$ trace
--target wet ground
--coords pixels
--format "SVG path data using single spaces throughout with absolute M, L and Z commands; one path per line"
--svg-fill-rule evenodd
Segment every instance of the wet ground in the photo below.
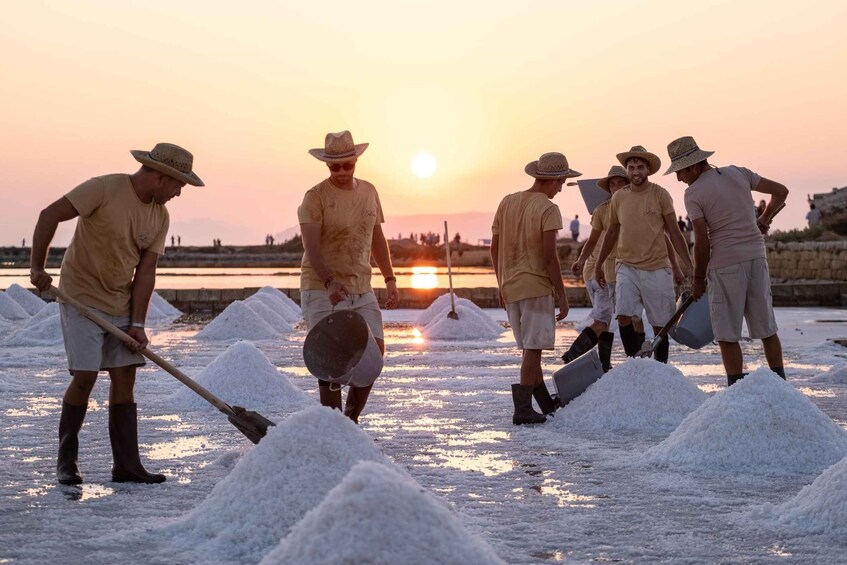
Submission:
M 773 477 L 663 471 L 631 464 L 631 458 L 667 435 L 563 434 L 549 427 L 512 427 L 509 384 L 516 381 L 519 359 L 508 331 L 497 341 L 427 342 L 413 334 L 411 324 L 418 311 L 396 311 L 386 314 L 388 353 L 385 368 L 360 423 L 390 458 L 408 470 L 419 483 L 452 503 L 470 530 L 483 537 L 509 563 L 602 562 L 845 563 L 847 541 L 822 537 L 790 538 L 743 523 L 739 515 L 755 505 L 787 501 L 816 476 Z M 108 382 L 98 382 L 81 437 L 81 469 L 87 482 L 79 488 L 56 486 L 54 479 L 57 421 L 67 377 L 62 348 L 4 348 L 0 355 L 0 563 L 67 563 L 158 562 L 143 547 L 116 547 L 107 537 L 114 532 L 148 528 L 193 509 L 228 472 L 237 453 L 249 445 L 219 413 L 211 411 L 176 412 L 166 398 L 183 385 L 152 365 L 141 370 L 137 384 L 143 457 L 152 469 L 169 475 L 166 484 L 149 486 L 109 483 L 111 459 L 106 423 Z M 778 316 L 790 380 L 840 426 L 847 428 L 847 385 L 822 385 L 807 380 L 847 358 L 847 350 L 831 340 L 847 336 L 847 312 L 828 309 L 779 309 Z M 190 375 L 196 375 L 228 345 L 194 340 L 199 323 L 190 320 L 154 335 L 155 350 Z M 711 395 L 726 385 L 716 345 L 695 352 L 673 344 L 670 360 L 696 385 Z M 314 381 L 301 365 L 303 330 L 283 340 L 256 344 L 296 385 L 314 395 Z M 560 366 L 558 357 L 578 332 L 567 322 L 557 332 L 557 351 L 544 356 L 547 375 Z M 758 343 L 743 343 L 748 370 L 763 363 Z M 259 412 L 277 421 L 287 415 L 272 409 Z M 586 311 L 574 310 L 568 319 L 580 320 Z M 614 363 L 624 362 L 617 342 Z M 504 319 L 503 312 L 489 311 L 498 320 Z M 181 556 L 179 563 L 201 563 Z

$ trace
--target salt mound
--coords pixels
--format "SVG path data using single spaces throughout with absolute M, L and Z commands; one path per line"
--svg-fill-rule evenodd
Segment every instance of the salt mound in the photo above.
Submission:
M 775 528 L 797 537 L 813 534 L 828 534 L 836 536 L 843 540 L 847 535 L 847 456 L 827 469 L 809 485 L 805 486 L 793 499 L 779 505 L 766 504 L 747 513 L 745 517 L 763 521 Z
M 13 283 L 6 291 L 7 295 L 14 300 L 31 316 L 39 312 L 47 303 L 39 297 L 34 294 L 17 283 Z
M 24 320 L 29 318 L 30 316 L 22 306 L 9 295 L 5 292 L 0 292 L 0 317 L 10 321 Z
M 302 317 L 302 311 L 299 305 L 285 293 L 271 286 L 265 286 L 258 290 L 256 294 L 266 294 L 277 298 L 283 302 L 286 306 L 288 308 L 297 314 L 298 316 Z
M 182 546 L 192 557 L 192 561 L 203 562 L 203 553 L 213 562 L 255 563 L 274 547 L 303 516 L 322 501 L 328 492 L 344 478 L 355 463 L 366 459 L 390 465 L 369 436 L 339 411 L 316 406 L 294 414 L 268 430 L 268 434 L 239 461 L 228 475 L 216 485 L 208 497 L 193 510 L 175 522 L 160 529 L 171 537 L 173 543 Z M 348 521 L 363 518 L 348 516 Z
M 565 427 L 599 431 L 621 431 L 655 433 L 668 433 L 674 429 L 694 410 L 706 400 L 707 395 L 685 377 L 676 367 L 646 358 L 632 358 L 611 370 L 555 415 L 548 426 L 555 428 Z
M 291 301 L 287 302 L 277 294 L 273 294 L 269 292 L 257 292 L 251 296 L 248 300 L 258 300 L 263 302 L 284 318 L 289 324 L 297 324 L 302 318 L 302 314 L 298 307 Z
M 151 298 L 151 304 L 154 304 L 159 311 L 166 315 L 171 316 L 178 317 L 183 315 L 183 313 L 172 305 L 160 295 L 154 291 Z
M 196 339 L 209 340 L 247 339 L 252 340 L 271 339 L 279 337 L 279 333 L 275 330 L 257 314 L 241 301 L 235 301 L 230 305 L 197 334 Z
M 416 320 L 415 326 L 421 328 L 421 332 L 429 339 L 462 339 L 466 340 L 485 339 L 495 339 L 502 334 L 503 328 L 470 300 L 459 298 L 455 298 L 455 308 L 458 316 L 458 320 L 451 319 L 446 316 L 451 310 L 449 293 L 437 298 Z
M 169 324 L 183 314 L 172 306 L 155 292 L 151 295 L 151 299 L 148 308 L 146 321 L 149 326 L 154 327 L 161 327 Z
M 645 462 L 662 466 L 678 466 L 708 471 L 781 475 L 797 473 L 818 473 L 847 454 L 847 432 L 821 411 L 802 393 L 767 369 L 760 368 L 732 386 L 716 394 L 686 418 L 669 437 L 646 452 L 643 457 Z
M 489 565 L 503 562 L 487 543 L 467 531 L 456 514 L 411 478 L 379 463 L 367 461 L 357 463 L 337 486 L 293 528 L 287 537 L 261 561 L 259 565 L 294 564 L 311 565 L 315 563 L 421 564 L 444 563 Z
M 294 329 L 283 316 L 260 299 L 252 297 L 244 301 L 244 304 L 250 308 L 273 328 L 277 333 L 289 333 Z
M 810 380 L 809 382 L 831 384 L 847 384 L 847 363 L 842 363 L 833 366 L 827 371 L 814 376 Z
M 59 313 L 56 313 L 51 316 L 41 318 L 36 320 L 34 316 L 25 322 L 23 326 L 19 328 L 5 338 L 2 342 L 3 345 L 10 346 L 45 346 L 58 345 L 63 343 L 63 337 Z
M 230 346 L 196 376 L 194 380 L 228 403 L 249 408 L 266 407 L 272 408 L 297 407 L 313 402 L 308 396 L 295 386 L 270 363 L 266 356 L 251 343 L 246 341 L 240 341 Z M 213 406 L 189 388 L 182 387 L 168 398 L 178 406 L 188 408 L 205 408 L 216 410 Z
M 33 324 L 45 319 L 60 315 L 60 305 L 56 302 L 51 302 L 49 303 L 45 303 L 45 306 L 38 312 L 25 322 L 25 326 Z

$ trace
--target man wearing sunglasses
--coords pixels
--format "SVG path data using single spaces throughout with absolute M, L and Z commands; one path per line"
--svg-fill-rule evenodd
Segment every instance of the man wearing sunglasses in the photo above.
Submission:
M 326 134 L 325 147 L 308 150 L 310 154 L 327 165 L 330 176 L 307 192 L 298 211 L 304 248 L 301 279 L 301 307 L 309 330 L 335 309 L 355 310 L 366 320 L 383 355 L 385 350 L 381 310 L 371 286 L 371 254 L 384 277 L 388 294 L 385 306 L 388 310 L 397 306 L 399 297 L 388 246 L 381 225 L 384 219 L 378 193 L 371 183 L 354 177 L 356 161 L 370 144 L 354 144 L 350 131 Z M 356 387 L 350 386 L 344 413 L 356 423 L 366 403 L 371 387 Z M 321 405 L 342 409 L 341 391 L 325 381 L 318 380 Z

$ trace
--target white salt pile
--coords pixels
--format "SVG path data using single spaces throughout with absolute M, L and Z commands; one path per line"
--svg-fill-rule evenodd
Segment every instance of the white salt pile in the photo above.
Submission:
M 274 409 L 300 407 L 314 402 L 274 367 L 263 353 L 248 341 L 240 341 L 230 346 L 196 376 L 194 380 L 228 403 L 249 408 L 265 407 Z M 181 387 L 178 391 L 169 397 L 170 401 L 179 407 L 216 409 L 196 393 L 187 387 Z
M 151 298 L 151 304 L 154 304 L 159 311 L 166 315 L 171 316 L 178 317 L 183 315 L 183 313 L 172 305 L 160 295 L 154 291 Z
M 415 324 L 426 338 L 436 340 L 452 340 L 459 339 L 466 340 L 489 339 L 497 339 L 502 333 L 504 329 L 481 309 L 469 300 L 461 298 L 455 298 L 455 309 L 458 316 L 458 321 L 447 317 L 451 309 L 450 297 L 449 293 L 439 297 L 425 310 L 418 317 Z
M 311 565 L 317 563 L 365 563 L 377 565 L 446 563 L 483 565 L 504 563 L 486 542 L 467 531 L 456 514 L 411 478 L 390 467 L 370 461 L 357 463 L 339 484 L 293 528 L 287 537 L 261 561 L 260 565 Z
M 267 436 L 238 462 L 228 476 L 219 482 L 206 499 L 193 510 L 172 524 L 160 529 L 195 562 L 206 562 L 255 563 L 276 546 L 294 525 L 311 509 L 318 505 L 333 488 L 344 478 L 355 463 L 366 459 L 390 465 L 369 436 L 339 411 L 316 406 L 294 414 L 269 429 Z M 361 517 L 347 517 L 352 520 Z
M 818 374 L 808 380 L 812 383 L 829 384 L 847 384 L 847 363 L 841 363 L 832 366 L 829 370 Z
M 268 291 L 264 292 L 260 290 L 246 300 L 253 300 L 260 301 L 264 303 L 281 316 L 290 324 L 297 324 L 302 318 L 302 313 L 297 305 L 281 292 L 272 289 L 274 292 Z
M 766 525 L 792 536 L 798 537 L 813 534 L 823 534 L 835 536 L 843 540 L 847 537 L 847 456 L 827 469 L 809 485 L 805 486 L 794 498 L 780 505 L 766 504 L 747 513 L 745 517 L 756 520 L 761 520 Z
M 223 340 L 238 339 L 257 340 L 278 338 L 280 334 L 242 301 L 235 301 L 216 317 L 202 330 L 196 335 L 197 339 L 206 340 Z
M 42 309 L 25 322 L 26 325 L 39 322 L 42 320 L 60 315 L 60 305 L 56 302 L 52 302 L 50 303 L 46 303 Z
M 161 296 L 154 292 L 151 297 L 148 307 L 146 323 L 151 327 L 161 327 L 169 324 L 182 315 L 182 313 L 167 302 Z
M 300 317 L 302 317 L 302 311 L 299 305 L 286 294 L 283 292 L 271 286 L 265 286 L 258 290 L 256 294 L 266 294 L 277 298 L 289 309 Z
M 8 346 L 50 346 L 62 344 L 63 340 L 60 317 L 58 310 L 58 304 L 53 303 L 31 318 L 25 321 L 23 325 L 3 339 L 2 344 Z
M 45 301 L 17 283 L 13 283 L 6 291 L 7 295 L 14 300 L 31 316 L 36 314 L 46 305 Z
M 671 432 L 694 410 L 706 400 L 707 395 L 685 377 L 676 367 L 646 358 L 633 358 L 614 368 L 593 384 L 581 395 L 557 412 L 546 427 L 553 428 L 572 428 L 596 431 L 620 431 L 662 434 Z
M 22 306 L 9 295 L 5 292 L 0 292 L 0 317 L 10 321 L 16 321 L 28 319 L 30 316 Z
M 701 407 L 687 417 L 669 437 L 646 452 L 642 458 L 644 462 L 661 466 L 678 466 L 708 472 L 740 472 L 779 475 L 820 472 L 847 454 L 847 432 L 816 407 L 808 398 L 768 369 L 760 368 L 732 386 L 708 399 Z
M 265 321 L 275 330 L 279 333 L 289 333 L 293 330 L 293 326 L 277 311 L 260 299 L 256 298 L 255 296 L 245 300 L 243 303 L 251 309 Z

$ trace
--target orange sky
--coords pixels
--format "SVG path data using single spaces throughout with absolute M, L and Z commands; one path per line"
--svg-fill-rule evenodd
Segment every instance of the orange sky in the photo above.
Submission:
M 194 152 L 196 169 L 208 187 L 188 190 L 169 206 L 174 227 L 206 222 L 212 230 L 227 225 L 247 243 L 294 225 L 302 193 L 325 176 L 325 167 L 305 152 L 322 144 L 325 132 L 350 128 L 356 140 L 372 143 L 356 172 L 377 184 L 387 216 L 423 213 L 493 212 L 504 194 L 530 186 L 523 165 L 545 151 L 564 151 L 573 167 L 592 177 L 604 175 L 616 153 L 640 143 L 667 161 L 666 144 L 678 135 L 693 134 L 704 149 L 715 150 L 714 164 L 741 164 L 790 187 L 789 207 L 774 222 L 781 230 L 805 225 L 806 195 L 847 184 L 843 162 L 847 141 L 845 100 L 847 2 L 806 1 L 783 8 L 773 2 L 736 0 L 688 3 L 666 0 L 569 2 L 432 2 L 417 0 L 307 3 L 182 1 L 5 2 L 0 40 L 0 246 L 28 242 L 39 210 L 89 176 L 136 169 L 128 149 L 149 149 L 158 141 L 176 142 Z M 420 150 L 434 154 L 439 168 L 431 179 L 419 179 L 411 174 L 409 159 Z M 587 215 L 576 189 L 556 197 L 564 216 Z M 671 177 L 652 178 L 670 190 L 681 215 L 683 186 Z

